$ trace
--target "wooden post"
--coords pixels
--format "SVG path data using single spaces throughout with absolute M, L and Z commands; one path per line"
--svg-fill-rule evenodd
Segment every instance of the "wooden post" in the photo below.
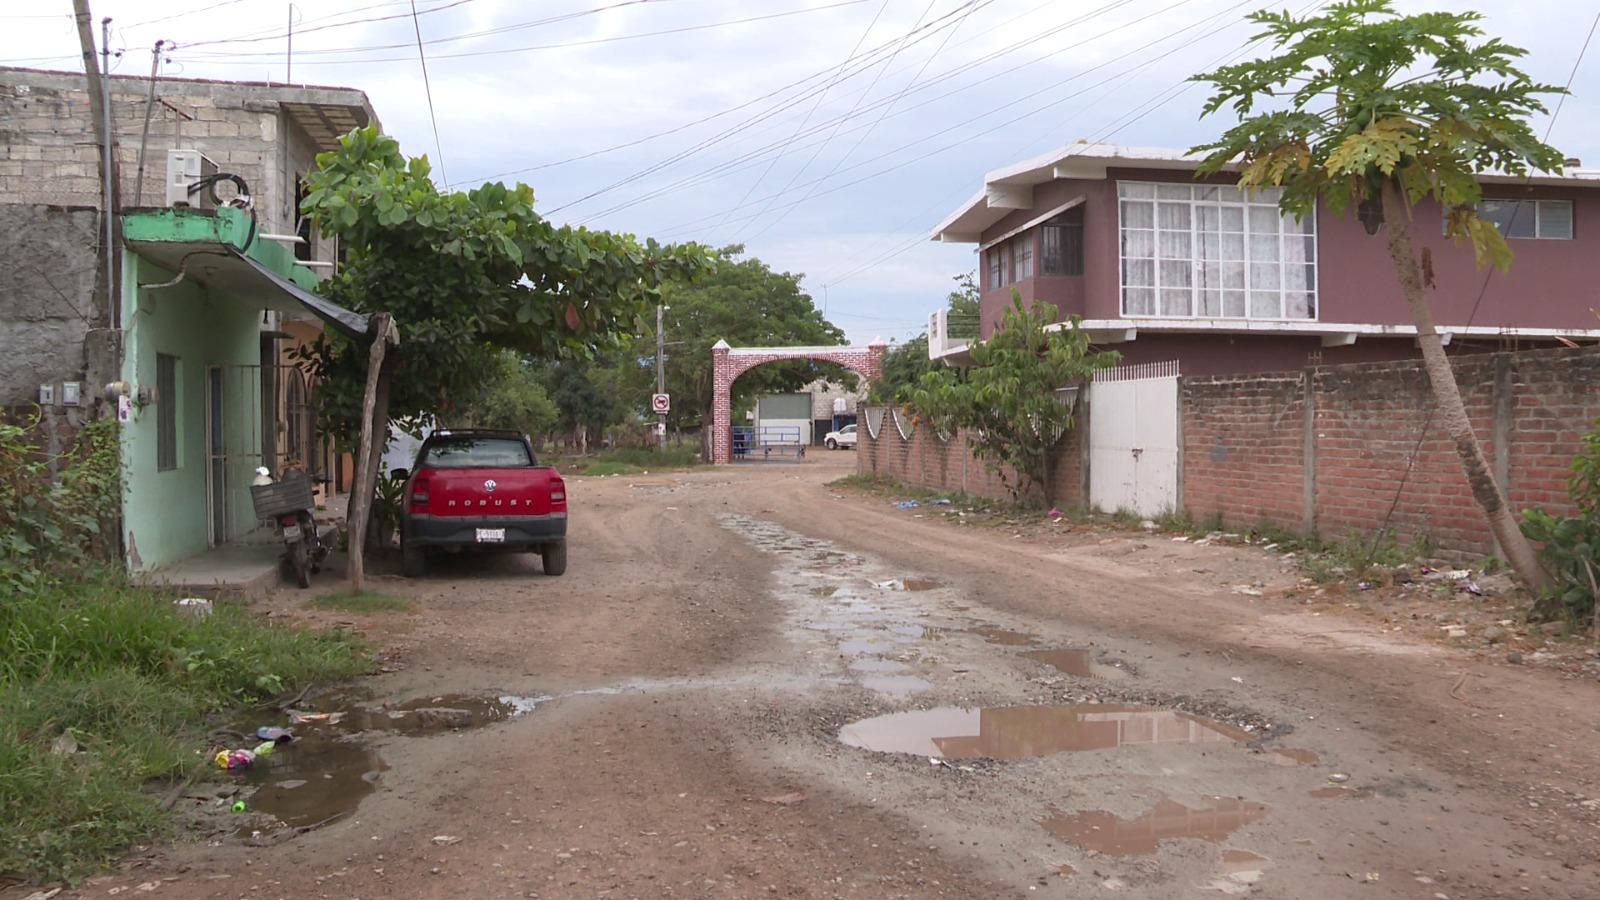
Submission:
M 378 388 L 387 347 L 399 342 L 398 332 L 389 313 L 376 313 L 369 322 L 369 333 L 372 337 L 361 419 L 360 451 L 357 455 L 355 479 L 347 511 L 348 547 L 350 588 L 353 593 L 360 593 L 364 588 L 364 556 L 365 534 L 375 488 L 377 454 L 372 454 L 373 440 L 387 440 L 387 423 L 374 422 Z

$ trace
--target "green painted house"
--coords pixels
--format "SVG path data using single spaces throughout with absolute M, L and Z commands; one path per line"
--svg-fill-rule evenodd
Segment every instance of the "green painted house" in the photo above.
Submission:
M 274 333 L 262 329 L 271 312 L 303 317 L 307 313 L 352 336 L 364 336 L 367 318 L 336 307 L 312 293 L 318 277 L 283 246 L 263 236 L 248 210 L 226 207 L 207 211 L 180 207 L 138 212 L 123 217 L 122 297 L 123 355 L 118 404 L 127 488 L 123 506 L 124 547 L 130 571 L 148 571 L 241 539 L 260 528 L 248 489 L 256 467 L 266 463 L 281 423 L 276 379 L 281 378 Z

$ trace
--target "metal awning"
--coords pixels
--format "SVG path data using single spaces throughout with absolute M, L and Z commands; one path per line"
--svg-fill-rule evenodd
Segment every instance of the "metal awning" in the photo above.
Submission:
M 363 342 L 368 334 L 370 317 L 344 308 L 303 288 L 277 274 L 259 262 L 229 245 L 228 249 L 237 258 L 247 264 L 257 273 L 337 331 L 359 342 Z

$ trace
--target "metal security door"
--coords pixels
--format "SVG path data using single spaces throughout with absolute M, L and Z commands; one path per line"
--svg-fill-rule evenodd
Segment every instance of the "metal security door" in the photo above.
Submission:
M 214 547 L 228 541 L 227 465 L 225 413 L 224 373 L 222 367 L 212 366 L 206 369 L 207 488 L 209 516 L 209 540 Z
M 1124 510 L 1154 517 L 1175 510 L 1179 504 L 1178 487 L 1179 456 L 1178 433 L 1178 362 L 1173 361 L 1119 367 L 1097 375 L 1089 387 L 1090 441 L 1090 504 L 1107 512 Z

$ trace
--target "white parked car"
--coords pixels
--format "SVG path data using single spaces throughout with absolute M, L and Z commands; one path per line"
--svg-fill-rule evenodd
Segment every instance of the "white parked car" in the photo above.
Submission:
M 856 447 L 857 429 L 857 424 L 850 424 L 836 431 L 830 432 L 825 435 L 823 443 L 829 449 L 837 449 L 841 447 L 852 449 Z

